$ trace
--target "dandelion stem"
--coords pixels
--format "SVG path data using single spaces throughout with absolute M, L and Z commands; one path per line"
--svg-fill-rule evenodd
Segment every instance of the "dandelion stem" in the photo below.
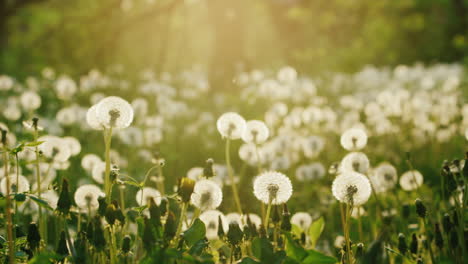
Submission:
M 41 190 L 42 186 L 40 169 L 39 160 L 40 159 L 39 150 L 38 146 L 36 145 L 35 148 L 35 157 L 36 157 L 35 161 L 35 165 L 37 181 L 37 194 L 39 199 L 42 199 L 41 196 L 42 195 Z M 41 236 L 47 244 L 46 236 L 47 238 L 47 225 L 42 216 L 42 209 L 40 205 L 38 209 L 39 215 L 39 231 L 40 229 Z M 34 126 L 34 142 L 37 144 L 38 136 L 38 131 L 37 126 Z
M 229 177 L 230 177 L 231 185 L 238 213 L 241 215 L 242 215 L 242 210 L 240 201 L 238 193 L 236 184 L 234 178 L 233 171 L 230 162 L 230 140 L 228 139 L 226 139 L 226 144 L 225 153 L 226 163 L 228 171 Z
M 13 225 L 11 211 L 10 182 L 9 176 L 8 173 L 8 152 L 6 148 L 6 146 L 4 146 L 3 156 L 4 170 L 4 176 L 6 179 L 6 204 L 5 208 L 7 221 L 7 230 L 8 248 L 9 262 L 10 264 L 14 264 L 15 262 L 15 258 L 14 254 L 15 250 L 14 248 Z
M 184 202 L 182 205 L 181 210 L 180 217 L 177 228 L 176 233 L 175 240 L 175 244 L 177 245 L 182 228 L 182 226 L 185 216 L 187 210 L 188 204 Z
M 110 167 L 111 163 L 110 158 L 110 152 L 112 136 L 112 126 L 111 126 L 108 131 L 104 130 L 105 151 L 105 163 L 106 161 L 105 168 L 105 191 L 106 199 L 107 203 L 110 203 L 111 199 L 111 194 L 112 184 L 110 181 Z
M 268 230 L 268 225 L 271 209 L 271 204 L 272 206 L 271 200 L 268 204 L 267 209 L 264 220 L 264 226 L 266 233 Z

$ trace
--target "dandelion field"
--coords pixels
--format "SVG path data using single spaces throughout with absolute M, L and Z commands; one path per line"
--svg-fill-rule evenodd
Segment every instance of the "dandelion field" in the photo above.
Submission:
M 204 72 L 194 69 L 175 74 L 156 74 L 148 69 L 132 77 L 123 68 L 104 71 L 92 70 L 78 77 L 72 77 L 50 68 L 23 80 L 7 75 L 0 75 L 0 118 L 1 140 L 0 181 L 0 262 L 6 263 L 218 263 L 399 264 L 420 263 L 463 264 L 468 262 L 467 180 L 468 102 L 467 74 L 463 66 L 456 64 L 436 64 L 428 66 L 417 65 L 388 68 L 365 67 L 353 74 L 331 73 L 318 76 L 307 76 L 288 66 L 275 70 L 256 70 L 238 73 L 233 80 L 234 92 L 214 89 Z

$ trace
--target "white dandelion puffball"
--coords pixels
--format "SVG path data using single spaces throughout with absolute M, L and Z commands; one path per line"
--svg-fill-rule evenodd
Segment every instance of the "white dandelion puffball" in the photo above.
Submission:
M 366 203 L 370 196 L 372 191 L 370 182 L 365 176 L 357 172 L 347 171 L 337 176 L 333 182 L 332 187 L 332 192 L 336 199 L 341 202 L 351 204 L 354 206 L 358 206 Z
M 256 214 L 250 213 L 251 214 L 246 214 L 242 215 L 243 221 L 244 219 L 244 224 L 247 224 L 249 219 L 250 221 L 256 228 L 260 228 L 262 221 L 261 217 Z
M 24 110 L 31 111 L 38 109 L 41 105 L 41 97 L 36 93 L 31 91 L 27 91 L 23 93 L 20 98 L 20 102 Z
M 86 171 L 91 172 L 94 166 L 99 163 L 102 162 L 103 162 L 100 157 L 95 154 L 88 154 L 84 155 L 81 161 L 81 165 Z
M 400 185 L 401 186 L 403 190 L 408 191 L 414 190 L 420 187 L 423 183 L 423 176 L 419 171 L 415 170 L 411 170 L 402 174 L 399 181 Z
M 66 100 L 71 99 L 72 96 L 76 93 L 77 89 L 76 83 L 71 79 L 68 77 L 63 76 L 59 78 L 58 78 L 56 82 L 55 88 L 57 95 L 58 99 Z
M 46 190 L 46 191 L 41 193 L 41 199 L 47 202 L 49 206 L 50 206 L 55 210 L 57 205 L 58 199 L 59 198 L 57 194 L 54 190 Z
M 302 165 L 297 168 L 295 174 L 296 178 L 300 181 L 309 181 L 316 180 L 320 179 L 324 177 L 326 172 L 325 167 L 319 162 L 315 162 L 308 165 Z
M 238 114 L 233 112 L 227 112 L 229 113 L 225 113 L 218 118 L 216 125 L 219 132 L 222 136 L 222 137 L 230 139 L 237 139 L 241 138 L 243 134 L 246 127 L 246 122 L 244 118 Z
M 242 140 L 247 143 L 252 143 L 259 144 L 263 143 L 268 139 L 269 135 L 269 130 L 265 123 L 261 121 L 257 120 L 251 120 L 246 122 L 246 126 L 242 135 Z
M 357 128 L 352 128 L 347 130 L 341 135 L 340 142 L 343 148 L 350 151 L 354 151 L 363 149 L 366 146 L 368 138 L 366 133 L 363 129 Z
M 100 197 L 104 197 L 105 195 L 99 187 L 95 185 L 91 184 L 86 184 L 81 186 L 79 186 L 74 195 L 75 202 L 78 207 L 84 211 L 88 211 L 88 207 L 91 210 L 96 210 L 99 206 L 98 198 Z
M 10 175 L 9 177 L 8 175 L 10 186 L 10 193 L 21 193 L 26 192 L 30 190 L 30 185 L 28 180 L 24 176 L 20 175 L 19 174 L 18 181 L 16 175 Z M 5 176 L 0 183 L 0 191 L 5 195 L 6 195 L 7 187 L 7 179 Z
M 203 177 L 204 171 L 203 173 L 204 169 L 201 167 L 193 167 L 188 171 L 186 176 L 191 179 L 197 181 Z
M 227 232 L 229 225 L 227 222 L 226 218 L 220 211 L 216 210 L 209 210 L 202 213 L 199 218 L 205 224 L 206 230 L 206 235 L 207 239 L 212 240 L 214 240 L 218 238 L 218 232 L 219 218 L 221 218 L 222 223 L 224 231 Z
M 386 192 L 394 187 L 398 181 L 398 176 L 396 168 L 390 164 L 387 163 L 383 163 L 379 165 L 369 174 L 369 178 L 375 191 L 378 193 Z
M 364 174 L 368 171 L 370 164 L 369 160 L 366 154 L 365 154 L 361 152 L 351 152 L 346 155 L 342 160 L 340 166 L 340 171 L 343 172 L 349 171 L 353 171 Z
M 307 231 L 309 228 L 312 222 L 312 218 L 311 215 L 305 212 L 296 212 L 291 218 L 291 223 L 299 227 L 304 231 Z
M 103 99 L 97 104 L 96 109 L 96 113 L 97 119 L 101 124 L 107 128 L 113 127 L 114 128 L 120 129 L 128 127 L 133 121 L 134 113 L 132 106 L 125 100 L 119 97 L 114 96 L 110 96 Z
M 240 214 L 233 212 L 234 213 L 230 213 L 225 216 L 228 223 L 229 224 L 233 223 L 237 223 L 240 227 L 241 229 L 243 228 L 242 221 L 243 220 Z
M 70 150 L 71 155 L 74 156 L 78 155 L 81 151 L 81 145 L 78 139 L 74 137 L 65 137 L 64 136 L 63 141 L 67 146 Z
M 139 206 L 144 206 L 148 204 L 148 199 L 154 199 L 155 202 L 158 206 L 161 202 L 161 197 L 162 199 L 161 193 L 157 190 L 153 188 L 149 187 L 143 187 L 145 188 L 139 190 L 136 195 L 136 200 Z
M 269 171 L 270 172 L 265 172 L 256 177 L 254 181 L 254 194 L 256 198 L 266 204 L 272 203 L 274 205 L 286 203 L 292 195 L 293 188 L 290 179 L 285 175 L 279 172 Z
M 102 184 L 104 183 L 104 178 L 106 162 L 101 161 L 95 164 L 94 165 L 92 169 L 91 174 L 92 177 L 97 183 Z
M 216 209 L 221 204 L 223 196 L 222 191 L 218 184 L 210 180 L 201 180 L 196 182 L 191 198 L 191 203 L 202 211 Z
M 97 109 L 97 105 L 92 105 L 88 110 L 86 114 L 86 121 L 90 128 L 97 130 L 102 130 L 104 127 L 98 119 L 96 109 Z
M 63 139 L 55 136 L 43 136 L 38 139 L 38 141 L 43 141 L 43 143 L 39 145 L 39 149 L 44 155 L 45 156 L 54 160 L 54 161 L 61 162 L 67 162 L 71 155 L 71 150 Z

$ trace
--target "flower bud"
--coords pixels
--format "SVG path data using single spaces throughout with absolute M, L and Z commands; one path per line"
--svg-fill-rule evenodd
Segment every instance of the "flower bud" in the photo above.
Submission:
M 218 216 L 218 227 L 217 234 L 220 239 L 222 239 L 224 237 L 225 233 L 224 229 L 223 225 L 224 227 L 221 217 L 222 216 Z
M 290 220 L 290 214 L 289 212 L 286 204 L 283 205 L 283 210 L 281 224 L 281 229 L 288 232 L 291 231 L 292 227 Z
M 41 240 L 41 237 L 37 226 L 33 221 L 29 226 L 28 228 L 27 241 L 31 250 L 34 251 L 38 248 Z
M 159 207 L 160 212 L 161 216 L 165 216 L 168 211 L 168 201 L 166 197 L 162 197 L 161 200 Z
M 151 222 L 155 228 L 161 226 L 161 216 L 159 208 L 156 204 L 154 200 L 155 199 L 150 199 L 149 202 L 149 208 L 150 217 L 152 221 Z
M 359 258 L 363 256 L 364 254 L 364 244 L 362 243 L 358 243 L 356 249 L 356 258 Z
M 203 170 L 203 176 L 207 178 L 210 178 L 215 176 L 215 172 L 213 168 L 213 166 L 214 162 L 212 158 L 209 158 L 206 162 L 204 167 Z
M 71 197 L 69 191 L 68 181 L 64 178 L 62 183 L 62 187 L 57 204 L 56 210 L 60 213 L 64 215 L 67 215 L 69 212 L 70 208 L 72 204 Z
M 164 230 L 164 236 L 167 240 L 171 240 L 176 234 L 177 225 L 176 221 L 175 216 L 172 212 L 169 211 L 167 217 Z
M 98 216 L 94 216 L 96 217 L 93 220 L 93 240 L 92 242 L 95 247 L 98 251 L 104 250 L 106 245 L 105 237 L 104 235 L 104 231 L 102 228 L 101 222 L 99 217 Z
M 97 211 L 100 216 L 104 217 L 106 213 L 107 205 L 106 198 L 102 196 L 99 196 L 97 200 L 98 200 L 99 206 Z
M 64 258 L 69 255 L 69 251 L 67 246 L 66 237 L 65 231 L 62 231 L 60 235 L 60 237 L 59 241 L 57 245 L 56 252 L 57 254 Z
M 280 216 L 278 208 L 278 206 L 273 206 L 272 219 L 272 221 L 275 225 L 280 222 L 281 219 Z
M 448 234 L 449 234 L 453 226 L 450 218 L 450 215 L 446 213 L 447 214 L 444 214 L 442 221 L 443 228 L 445 233 Z
M 6 147 L 7 143 L 7 131 L 2 129 L 0 129 L 1 133 L 1 142 L 4 147 Z
M 195 184 L 195 181 L 189 178 L 185 177 L 184 177 L 179 180 L 178 193 L 182 200 L 182 202 L 187 203 L 190 201 L 192 193 L 193 193 Z
M 233 222 L 229 224 L 229 229 L 227 233 L 227 235 L 228 241 L 231 245 L 236 246 L 240 244 L 243 238 L 243 233 L 239 226 L 237 222 Z
M 410 244 L 410 252 L 413 254 L 417 254 L 418 250 L 418 240 L 416 234 L 413 233 L 412 236 L 412 240 Z
M 156 243 L 156 238 L 153 231 L 152 225 L 147 217 L 144 217 L 144 230 L 142 239 L 144 246 L 144 247 L 147 252 L 151 252 L 154 246 L 155 241 Z M 172 239 L 174 237 L 175 233 L 175 231 L 173 236 L 171 233 L 171 236 L 167 236 L 168 240 Z
M 128 254 L 130 252 L 131 244 L 131 240 L 130 236 L 127 235 L 123 238 L 122 245 L 121 249 L 124 254 Z
M 115 215 L 116 209 L 114 205 L 113 204 L 109 204 L 106 209 L 105 216 L 106 221 L 112 226 L 115 224 L 116 219 Z
M 404 234 L 400 233 L 398 236 L 398 249 L 402 255 L 405 255 L 406 251 L 407 253 L 408 248 Z
M 435 226 L 435 243 L 438 248 L 441 249 L 443 248 L 443 244 L 444 244 L 442 233 L 441 231 L 438 223 L 436 223 Z
M 417 213 L 419 217 L 424 218 L 426 217 L 427 211 L 426 207 L 425 206 L 419 198 L 415 200 L 416 209 L 416 213 Z

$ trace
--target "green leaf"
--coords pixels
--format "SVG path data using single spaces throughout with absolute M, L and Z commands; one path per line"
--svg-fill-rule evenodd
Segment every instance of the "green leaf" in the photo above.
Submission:
M 123 184 L 134 186 L 138 188 L 140 188 L 143 186 L 138 183 L 133 181 L 123 181 Z
M 309 237 L 313 248 L 314 246 L 315 248 L 316 243 L 324 229 L 325 225 L 325 223 L 323 217 L 320 217 L 320 218 L 313 222 L 310 227 L 308 231 Z
M 313 250 L 309 250 L 308 252 L 308 256 L 300 263 L 307 264 L 334 264 L 338 262 L 338 261 L 336 258 L 329 256 L 317 251 Z
M 189 229 L 186 230 L 183 234 L 183 236 L 189 246 L 193 246 L 197 241 L 204 239 L 206 232 L 205 224 L 198 218 L 197 218 Z
M 40 199 L 37 197 L 30 194 L 26 194 L 26 195 L 40 206 L 49 210 L 53 211 L 53 208 L 49 205 L 47 201 Z
M 285 257 L 284 251 L 276 252 L 275 254 L 273 247 L 271 243 L 268 239 L 264 238 L 255 238 L 252 242 L 252 252 L 254 257 L 260 260 L 260 263 L 265 264 L 269 264 L 282 263 Z
M 30 142 L 26 144 L 25 145 L 25 146 L 30 147 L 35 147 L 40 145 L 46 141 L 36 141 L 34 142 Z
M 286 242 L 286 250 L 287 256 L 292 258 L 297 261 L 301 262 L 307 255 L 307 251 L 293 240 L 291 234 L 287 233 L 285 234 L 287 239 Z

